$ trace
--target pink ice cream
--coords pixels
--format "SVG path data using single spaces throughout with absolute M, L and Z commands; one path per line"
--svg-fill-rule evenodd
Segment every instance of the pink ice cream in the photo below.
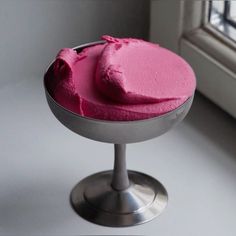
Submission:
M 108 43 L 104 49 L 98 62 L 96 79 L 97 85 L 101 92 L 111 98 L 115 101 L 126 104 L 135 104 L 156 102 L 160 102 L 165 100 L 182 99 L 186 99 L 191 96 L 195 88 L 195 83 L 194 74 L 191 68 L 182 58 L 168 50 L 159 46 L 159 45 L 135 39 L 119 39 L 108 36 L 102 36 Z
M 57 56 L 54 66 L 54 78 L 51 82 L 51 94 L 56 101 L 63 106 L 68 109 L 83 116 L 97 119 L 119 121 L 139 120 L 158 116 L 176 108 L 185 102 L 189 97 L 193 95 L 196 85 L 195 76 L 190 66 L 179 56 L 157 45 L 140 40 L 134 39 L 119 39 L 108 36 L 104 36 L 106 43 L 88 47 L 78 54 L 72 49 L 62 49 Z

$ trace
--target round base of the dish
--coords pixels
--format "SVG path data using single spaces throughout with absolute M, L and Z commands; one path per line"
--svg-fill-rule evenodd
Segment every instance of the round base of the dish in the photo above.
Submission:
M 114 227 L 123 227 L 132 226 L 145 223 L 151 220 L 157 216 L 163 211 L 167 204 L 168 198 L 167 192 L 161 183 L 152 177 L 145 174 L 133 171 L 128 171 L 130 183 L 129 187 L 122 191 L 115 190 L 111 187 L 112 171 L 106 171 L 94 174 L 84 179 L 75 186 L 71 193 L 71 203 L 73 208 L 80 216 L 89 221 L 100 225 Z

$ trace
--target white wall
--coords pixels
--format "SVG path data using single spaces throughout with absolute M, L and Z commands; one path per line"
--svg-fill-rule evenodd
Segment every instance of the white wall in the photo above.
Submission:
M 72 47 L 82 43 L 98 40 L 101 34 L 110 34 L 116 36 L 126 36 L 144 38 L 148 38 L 149 12 L 149 1 L 145 0 L 46 0 L 0 0 L 0 70 L 1 74 L 0 79 L 0 88 L 22 79 L 30 79 L 42 77 L 45 69 L 48 64 L 53 58 L 58 50 L 63 47 Z

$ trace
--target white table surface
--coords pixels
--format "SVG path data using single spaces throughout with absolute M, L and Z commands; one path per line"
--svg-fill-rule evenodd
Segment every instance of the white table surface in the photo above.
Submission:
M 139 170 L 153 176 L 163 183 L 169 194 L 168 208 L 161 215 L 151 222 L 139 226 L 124 228 L 111 228 L 99 226 L 88 222 L 79 217 L 71 208 L 69 202 L 69 194 L 74 185 L 83 178 L 92 173 L 112 168 L 113 162 L 113 145 L 100 143 L 79 136 L 66 129 L 53 116 L 46 103 L 41 79 L 32 78 L 24 80 L 16 84 L 0 88 L 0 211 L 0 235 L 54 235 L 127 235 L 196 236 L 236 236 L 236 121 L 201 96 L 197 95 L 190 113 L 186 119 L 179 126 L 163 136 L 141 143 L 127 145 L 127 161 L 129 169 Z

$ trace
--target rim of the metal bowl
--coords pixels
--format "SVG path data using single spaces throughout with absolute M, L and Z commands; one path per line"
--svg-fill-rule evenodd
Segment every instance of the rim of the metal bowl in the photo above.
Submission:
M 64 107 L 60 104 L 52 97 L 47 88 L 46 84 L 46 80 L 45 76 L 50 67 L 52 66 L 55 61 L 56 60 L 53 60 L 48 67 L 44 75 L 44 88 L 46 92 L 48 97 L 59 107 L 65 111 L 69 113 L 82 119 L 89 120 L 94 121 L 92 122 L 106 123 L 110 123 L 114 124 L 114 123 L 118 124 L 133 123 L 131 124 L 137 123 L 141 123 L 158 119 L 163 117 L 172 115 L 174 113 L 178 110 L 179 110 L 192 100 L 194 96 L 194 91 L 192 96 L 191 96 L 182 104 L 173 110 L 170 111 L 157 116 L 145 119 L 136 120 L 128 121 L 117 121 L 105 120 L 97 119 L 85 116 L 83 116 L 68 109 Z M 87 47 L 99 44 L 105 43 L 107 41 L 94 41 L 96 42 L 86 43 L 72 48 L 75 50 L 82 48 L 80 49 Z

